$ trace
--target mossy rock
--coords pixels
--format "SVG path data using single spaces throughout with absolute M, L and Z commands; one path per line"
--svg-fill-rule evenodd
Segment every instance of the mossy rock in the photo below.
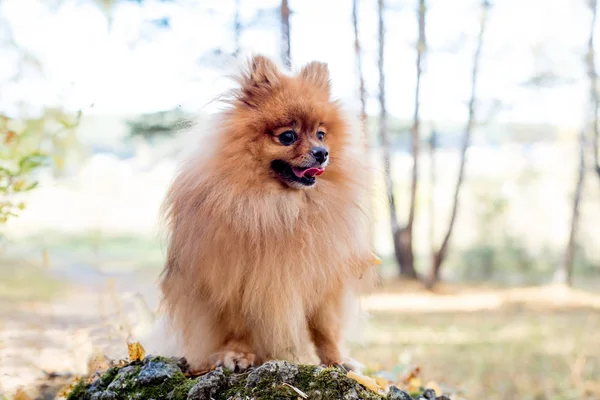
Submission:
M 294 388 L 298 389 L 310 399 L 321 400 L 338 399 L 351 400 L 366 399 L 411 400 L 414 398 L 394 387 L 385 397 L 364 387 L 354 380 L 347 377 L 344 371 L 334 368 L 324 368 L 317 366 L 292 364 L 285 361 L 271 361 L 242 373 L 234 373 L 220 367 L 199 377 L 186 377 L 187 367 L 184 360 L 149 356 L 142 361 L 136 361 L 120 367 L 113 367 L 91 382 L 82 380 L 68 393 L 67 400 L 191 400 L 216 400 L 285 399 L 296 400 L 302 397 Z M 419 396 L 418 399 L 425 399 L 430 396 L 425 397 Z

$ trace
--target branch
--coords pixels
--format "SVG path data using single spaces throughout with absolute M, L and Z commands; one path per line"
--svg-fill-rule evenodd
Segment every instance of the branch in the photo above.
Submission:
M 281 53 L 282 61 L 285 66 L 289 68 L 291 67 L 291 54 L 290 31 L 289 20 L 290 12 L 288 0 L 281 0 L 281 9 L 280 7 L 281 15 Z
M 489 0 L 483 0 L 480 28 L 473 60 L 473 67 L 471 75 L 471 89 L 470 98 L 468 106 L 468 119 L 461 148 L 461 156 L 459 172 L 453 197 L 453 204 L 448 228 L 445 235 L 439 250 L 435 253 L 431 273 L 429 279 L 428 286 L 432 286 L 438 278 L 440 267 L 445 258 L 455 223 L 459 205 L 459 196 L 463 181 L 466 161 L 466 151 L 470 145 L 473 128 L 475 124 L 476 104 L 476 93 L 483 41 L 490 5 Z
M 392 229 L 393 236 L 399 229 L 398 221 L 395 204 L 394 191 L 393 182 L 391 178 L 390 153 L 390 143 L 388 134 L 386 101 L 385 94 L 384 54 L 385 40 L 384 13 L 384 7 L 383 0 L 378 0 L 378 38 L 379 42 L 378 51 L 379 91 L 378 98 L 380 107 L 379 126 L 379 132 L 383 154 L 384 170 L 389 206 Z
M 588 52 L 587 57 L 588 75 L 590 82 L 590 99 L 592 110 L 593 145 L 594 165 L 594 169 L 600 178 L 599 131 L 599 124 L 598 109 L 600 105 L 599 102 L 600 102 L 597 89 L 597 73 L 595 65 L 594 33 L 597 14 L 597 0 L 590 0 L 589 5 L 592 15 L 589 39 L 588 40 Z
M 415 105 L 413 119 L 413 124 L 411 130 L 411 141 L 413 164 L 411 186 L 411 194 L 407 229 L 410 235 L 412 235 L 412 229 L 414 221 L 417 186 L 418 182 L 418 169 L 419 147 L 420 125 L 420 91 L 422 71 L 422 60 L 426 50 L 425 23 L 425 19 L 426 7 L 425 0 L 419 0 L 419 6 L 417 11 L 419 32 L 417 45 L 416 72 L 416 84 L 414 101 Z
M 555 283 L 565 284 L 569 285 L 571 283 L 574 252 L 576 236 L 578 228 L 580 216 L 580 205 L 584 179 L 585 179 L 585 149 L 586 145 L 584 128 L 580 130 L 579 137 L 579 158 L 578 179 L 576 183 L 575 193 L 573 203 L 571 221 L 568 241 L 563 260 L 555 272 L 553 279 Z
M 358 0 L 353 0 L 352 18 L 354 30 L 354 47 L 357 64 L 357 70 L 359 81 L 359 91 L 361 106 L 361 115 L 360 115 L 363 133 L 363 137 L 365 142 L 365 149 L 368 149 L 367 117 L 366 114 L 366 94 L 364 78 L 362 68 L 362 63 L 361 50 L 359 38 L 358 21 Z

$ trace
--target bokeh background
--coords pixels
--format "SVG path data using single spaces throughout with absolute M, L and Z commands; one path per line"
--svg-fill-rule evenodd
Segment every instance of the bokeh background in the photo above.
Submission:
M 158 209 L 181 158 L 195 137 L 181 132 L 190 117 L 207 119 L 221 107 L 215 99 L 234 84 L 227 76 L 252 53 L 260 52 L 295 70 L 315 59 L 329 64 L 334 95 L 364 120 L 365 150 L 372 161 L 372 246 L 381 259 L 381 285 L 362 300 L 371 317 L 360 342 L 353 345 L 355 355 L 375 373 L 395 381 L 418 367 L 423 378 L 467 399 L 600 399 L 600 168 L 598 164 L 597 88 L 595 42 L 596 0 L 327 0 L 0 0 L 0 398 L 54 398 L 61 385 L 90 371 L 90 360 L 126 357 L 126 340 L 143 332 L 153 322 L 157 279 L 165 255 Z M 394 213 L 390 213 L 389 192 L 394 195 Z

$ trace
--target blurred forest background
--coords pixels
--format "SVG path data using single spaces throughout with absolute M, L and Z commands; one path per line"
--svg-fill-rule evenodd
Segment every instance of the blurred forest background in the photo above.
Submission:
M 294 70 L 315 59 L 329 63 L 334 94 L 362 117 L 366 148 L 372 161 L 372 246 L 381 259 L 382 285 L 363 300 L 372 317 L 361 342 L 354 346 L 355 353 L 372 371 L 393 380 L 419 366 L 425 377 L 468 399 L 600 399 L 600 185 L 596 27 L 596 0 L 220 0 L 0 0 L 0 397 L 53 398 L 63 379 L 89 372 L 88 360 L 126 355 L 125 339 L 144 331 L 154 318 L 155 282 L 165 257 L 157 210 L 180 159 L 195 137 L 181 133 L 191 116 L 205 119 L 221 106 L 213 100 L 233 83 L 227 77 L 248 54 L 262 52 Z

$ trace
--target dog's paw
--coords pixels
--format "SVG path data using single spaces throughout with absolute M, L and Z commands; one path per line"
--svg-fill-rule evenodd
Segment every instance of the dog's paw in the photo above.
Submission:
M 245 370 L 255 365 L 256 360 L 256 356 L 251 353 L 247 353 L 231 351 L 225 351 L 216 361 L 216 366 L 221 366 L 235 372 L 240 372 Z
M 335 362 L 329 363 L 322 363 L 321 366 L 324 367 L 333 367 L 341 370 L 345 372 L 351 371 L 357 373 L 362 373 L 365 367 L 363 364 L 356 360 L 351 358 L 343 358 L 343 360 Z
M 357 373 L 361 373 L 365 369 L 365 365 L 356 360 L 352 358 L 347 357 L 342 360 L 342 361 L 341 365 L 347 370 L 352 371 Z

